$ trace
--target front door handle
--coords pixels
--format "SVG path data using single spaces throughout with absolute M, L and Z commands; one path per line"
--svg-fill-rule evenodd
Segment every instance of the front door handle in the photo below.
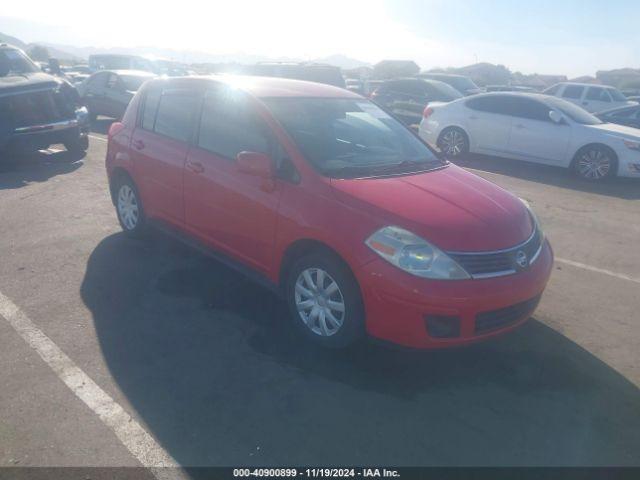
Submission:
M 186 167 L 193 172 L 197 174 L 200 174 L 204 172 L 204 167 L 201 163 L 197 162 L 187 162 L 187 163 Z

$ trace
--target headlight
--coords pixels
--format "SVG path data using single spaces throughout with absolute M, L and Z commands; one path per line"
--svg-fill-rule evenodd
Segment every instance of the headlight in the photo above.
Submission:
M 469 274 L 453 260 L 443 252 L 423 239 L 404 229 L 392 226 L 388 226 L 377 231 L 366 240 L 366 244 L 374 251 L 383 258 L 397 267 L 415 276 L 432 279 L 451 280 L 470 279 Z
M 623 140 L 624 143 L 626 147 L 633 150 L 640 151 L 640 142 L 628 140 Z
M 519 198 L 520 200 L 524 205 L 528 211 L 534 224 L 535 229 L 539 232 L 542 242 L 544 239 L 544 233 L 539 220 L 536 214 L 531 207 L 531 206 L 528 201 L 525 200 L 521 198 Z

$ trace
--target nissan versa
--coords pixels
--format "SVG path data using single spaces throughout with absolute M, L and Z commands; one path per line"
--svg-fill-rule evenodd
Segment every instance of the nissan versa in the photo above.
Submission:
M 435 348 L 466 344 L 509 331 L 527 320 L 536 307 L 552 269 L 553 253 L 533 213 L 520 199 L 491 183 L 441 159 L 414 134 L 374 104 L 349 91 L 326 85 L 283 79 L 224 77 L 156 79 L 145 83 L 132 100 L 122 120 L 110 128 L 106 163 L 111 193 L 122 228 L 129 236 L 139 236 L 151 222 L 207 251 L 281 291 L 288 302 L 292 323 L 314 342 L 327 347 L 344 347 L 367 335 L 410 347 Z

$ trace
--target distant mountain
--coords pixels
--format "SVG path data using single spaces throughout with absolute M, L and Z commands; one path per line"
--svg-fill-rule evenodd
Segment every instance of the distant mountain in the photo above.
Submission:
M 4 34 L 0 32 L 0 43 L 5 43 L 10 44 L 19 48 L 24 49 L 27 47 L 27 44 L 23 42 L 17 38 Z

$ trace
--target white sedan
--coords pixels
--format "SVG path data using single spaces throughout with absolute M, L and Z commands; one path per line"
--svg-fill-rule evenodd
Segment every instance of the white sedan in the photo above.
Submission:
M 425 109 L 419 131 L 421 137 L 451 158 L 469 152 L 501 156 L 573 169 L 577 175 L 587 180 L 596 181 L 615 175 L 640 178 L 640 129 L 605 123 L 576 105 L 555 97 L 539 94 L 517 93 L 489 93 L 464 98 L 445 104 L 431 103 Z

